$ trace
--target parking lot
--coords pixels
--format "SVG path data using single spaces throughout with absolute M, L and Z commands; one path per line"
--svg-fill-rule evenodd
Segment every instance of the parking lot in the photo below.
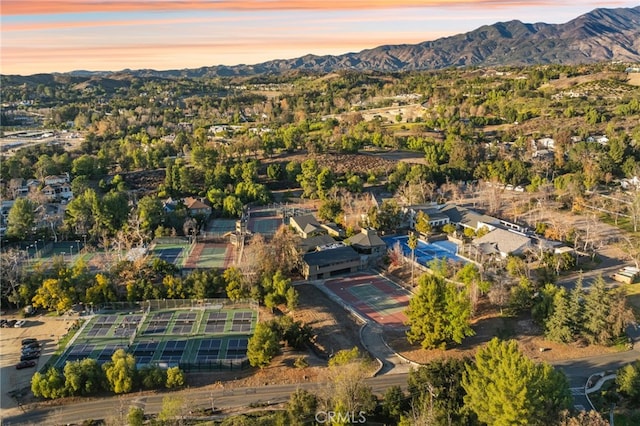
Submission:
M 22 327 L 16 327 L 0 328 L 0 410 L 2 417 L 19 413 L 17 400 L 11 397 L 11 393 L 30 386 L 31 377 L 49 358 L 56 349 L 59 338 L 65 334 L 76 318 L 35 316 L 26 319 Z M 35 338 L 42 343 L 42 349 L 41 356 L 35 360 L 37 366 L 18 370 L 14 367 L 20 362 L 22 343 L 24 338 Z M 19 320 L 23 318 L 9 311 L 6 315 L 2 315 L 2 319 L 13 320 Z

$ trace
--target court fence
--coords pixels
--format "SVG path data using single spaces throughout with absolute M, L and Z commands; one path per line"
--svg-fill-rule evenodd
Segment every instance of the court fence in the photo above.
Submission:
M 131 302 L 124 301 L 118 302 L 109 302 L 96 308 L 99 313 L 109 312 L 130 311 L 145 312 L 178 309 L 198 309 L 209 310 L 232 309 L 250 309 L 255 310 L 259 308 L 259 303 L 253 299 L 247 299 L 233 300 L 225 298 L 213 298 L 209 299 L 155 299 L 143 301 Z
M 188 363 L 179 363 L 178 365 L 182 371 L 187 373 L 205 371 L 224 371 L 243 370 L 251 367 L 247 358 L 243 358 L 241 359 L 224 359 L 212 361 L 207 361 Z

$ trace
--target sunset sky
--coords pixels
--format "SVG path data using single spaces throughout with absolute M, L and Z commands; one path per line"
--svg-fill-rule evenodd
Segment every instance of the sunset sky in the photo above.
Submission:
M 469 31 L 486 24 L 517 19 L 526 22 L 563 23 L 596 8 L 636 7 L 639 1 L 510 0 L 185 0 L 1 0 L 1 60 L 0 73 L 25 75 L 47 72 L 62 72 L 74 70 L 175 69 L 217 65 L 253 64 L 273 59 L 293 58 L 310 53 L 320 55 L 354 52 L 384 44 L 416 43 Z

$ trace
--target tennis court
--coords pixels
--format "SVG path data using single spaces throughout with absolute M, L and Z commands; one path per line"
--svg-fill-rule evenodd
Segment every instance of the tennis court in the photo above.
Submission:
M 454 242 L 448 241 L 436 241 L 429 243 L 418 239 L 415 251 L 415 259 L 420 264 L 426 266 L 432 261 L 436 259 L 449 259 L 454 261 L 466 263 L 467 261 L 457 255 L 458 247 Z M 395 237 L 386 237 L 382 240 L 391 248 L 398 242 L 401 246 L 404 256 L 411 257 L 412 253 L 408 245 L 408 236 L 397 236 Z
M 345 303 L 351 306 L 359 313 L 370 320 L 384 326 L 397 328 L 404 327 L 407 318 L 404 312 L 408 307 L 410 296 L 409 292 L 391 281 L 378 275 L 364 274 L 358 274 L 353 276 L 325 281 L 325 286 Z
M 225 268 L 233 263 L 234 253 L 234 248 L 231 244 L 213 243 L 197 243 L 186 260 L 185 264 L 185 268 L 212 269 L 218 269 Z
M 250 309 L 222 309 L 221 303 L 207 308 L 176 309 L 146 312 L 123 312 L 94 315 L 78 333 L 74 342 L 56 362 L 56 367 L 63 368 L 66 361 L 73 361 L 89 357 L 95 359 L 101 364 L 110 361 L 112 355 L 115 350 L 122 348 L 133 354 L 139 367 L 150 365 L 159 365 L 163 367 L 178 365 L 187 370 L 194 369 L 210 369 L 246 367 L 246 352 L 248 339 L 252 334 L 258 319 L 257 311 Z

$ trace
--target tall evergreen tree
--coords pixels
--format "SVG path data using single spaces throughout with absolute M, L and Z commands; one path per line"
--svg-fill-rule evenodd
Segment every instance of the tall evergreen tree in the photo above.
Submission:
M 571 327 L 573 320 L 570 315 L 570 302 L 567 294 L 564 288 L 561 288 L 554 296 L 553 309 L 552 313 L 545 323 L 545 335 L 548 339 L 556 342 L 567 343 L 571 342 L 574 338 Z
M 474 331 L 470 328 L 469 319 L 472 312 L 468 298 L 453 284 L 447 282 L 441 277 L 426 274 L 420 277 L 418 293 L 410 300 L 407 312 L 409 329 L 406 336 L 411 344 L 419 342 L 424 349 L 443 348 L 451 341 L 461 343 L 464 337 L 473 335 Z
M 585 337 L 591 344 L 606 344 L 613 337 L 611 331 L 608 326 L 607 318 L 610 310 L 610 302 L 605 285 L 605 281 L 599 276 L 591 287 L 590 291 L 585 294 L 584 301 L 584 320 L 583 324 Z
M 549 419 L 556 418 L 562 409 L 568 408 L 571 398 L 567 378 L 547 364 L 536 364 L 520 352 L 515 341 L 503 341 L 493 338 L 488 345 L 477 352 L 474 363 L 468 365 L 462 380 L 462 386 L 466 392 L 465 405 L 475 413 L 480 421 L 492 426 L 535 425 L 544 425 L 549 423 Z

